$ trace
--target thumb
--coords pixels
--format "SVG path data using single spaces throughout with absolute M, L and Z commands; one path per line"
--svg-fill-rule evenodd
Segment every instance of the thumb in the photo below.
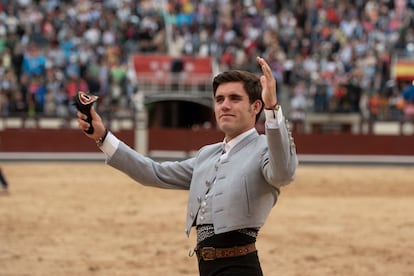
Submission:
M 262 84 L 262 89 L 267 89 L 267 80 L 265 76 L 263 74 L 260 78 L 261 86 Z
M 106 129 L 100 116 L 96 111 L 94 106 L 92 106 L 90 112 L 92 120 L 92 126 L 94 127 L 94 131 L 93 136 L 95 139 L 103 136 L 106 130 Z
M 260 80 L 262 87 L 262 100 L 266 103 L 269 99 L 268 100 L 269 96 L 268 89 L 268 84 L 267 80 L 265 76 L 261 76 L 260 79 Z
M 90 110 L 91 116 L 93 121 L 94 120 L 100 120 L 100 118 L 99 114 L 95 111 L 95 107 L 93 105 Z

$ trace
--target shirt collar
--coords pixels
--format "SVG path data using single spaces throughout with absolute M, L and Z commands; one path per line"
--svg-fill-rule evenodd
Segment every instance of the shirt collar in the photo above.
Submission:
M 228 142 L 226 142 L 224 138 L 223 142 L 223 146 L 226 153 L 229 153 L 231 149 L 235 146 L 246 137 L 252 133 L 256 131 L 256 130 L 253 126 L 253 128 L 240 134 Z

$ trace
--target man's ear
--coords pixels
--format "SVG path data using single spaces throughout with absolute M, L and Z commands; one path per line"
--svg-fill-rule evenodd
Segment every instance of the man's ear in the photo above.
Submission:
M 263 104 L 260 100 L 256 100 L 253 105 L 255 113 L 256 114 L 258 114 L 261 110 Z

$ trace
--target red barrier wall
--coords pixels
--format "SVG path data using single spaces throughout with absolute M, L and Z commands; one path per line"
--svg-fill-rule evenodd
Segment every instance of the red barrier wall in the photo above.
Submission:
M 0 131 L 0 152 L 99 152 L 99 150 L 96 146 L 94 141 L 88 138 L 81 132 L 75 129 L 8 129 Z M 128 144 L 132 146 L 134 145 L 134 131 L 121 131 L 114 134 Z
M 364 135 L 340 134 L 293 134 L 297 148 L 298 154 L 327 154 L 372 155 L 401 155 L 414 156 L 414 136 Z M 94 142 L 86 137 L 79 131 L 75 129 L 61 129 L 57 130 L 37 129 L 8 129 L 0 131 L 0 152 L 98 152 Z M 198 130 L 176 129 L 149 129 L 149 150 L 193 151 L 197 150 L 204 145 L 217 142 L 222 141 L 223 135 L 220 131 L 202 129 Z M 129 145 L 134 147 L 134 131 L 130 130 L 122 130 L 114 134 Z
M 298 153 L 305 154 L 314 154 L 363 155 L 414 155 L 414 136 L 408 136 L 376 135 L 363 135 L 341 134 L 294 134 Z

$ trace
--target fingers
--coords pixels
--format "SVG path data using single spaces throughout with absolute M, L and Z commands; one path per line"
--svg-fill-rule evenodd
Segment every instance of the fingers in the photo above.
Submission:
M 267 62 L 262 58 L 261 57 L 257 57 L 256 59 L 259 64 L 260 64 L 263 74 L 260 78 L 261 83 L 264 88 L 266 88 L 269 86 L 274 86 L 275 80 L 271 69 Z
M 260 57 L 255 58 L 261 67 L 263 74 L 260 78 L 260 81 L 263 89 L 262 92 L 262 98 L 264 102 L 265 106 L 272 106 L 277 102 L 276 95 L 276 81 L 274 77 L 271 69 L 267 62 L 262 58 Z
M 87 117 L 86 115 L 80 112 L 77 112 L 78 122 L 78 128 L 84 131 L 88 130 L 90 126 L 90 124 L 86 121 Z
M 79 111 L 77 112 L 78 124 L 79 129 L 84 130 L 82 131 L 86 131 L 90 128 L 90 124 L 91 123 L 87 122 L 88 116 L 83 113 Z
M 255 58 L 261 67 L 263 73 L 265 77 L 269 79 L 269 78 L 273 78 L 273 75 L 270 67 L 264 59 L 260 57 Z
M 77 111 L 77 115 L 78 119 L 85 120 L 87 119 L 87 116 L 79 111 Z

